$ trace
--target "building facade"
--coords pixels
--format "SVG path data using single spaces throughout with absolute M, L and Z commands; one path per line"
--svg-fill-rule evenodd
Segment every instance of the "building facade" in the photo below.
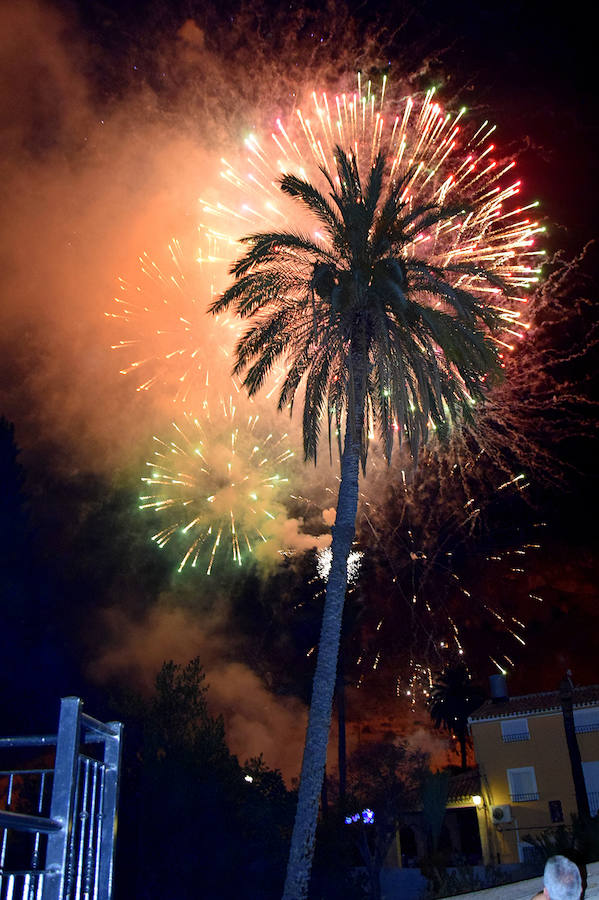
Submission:
M 577 808 L 574 784 L 559 691 L 511 697 L 499 696 L 486 702 L 468 719 L 481 778 L 480 800 L 477 810 L 484 860 L 488 863 L 512 863 L 529 861 L 535 849 L 525 838 L 537 836 L 562 824 L 569 826 Z M 591 815 L 596 815 L 599 808 L 599 685 L 573 688 L 574 723 Z

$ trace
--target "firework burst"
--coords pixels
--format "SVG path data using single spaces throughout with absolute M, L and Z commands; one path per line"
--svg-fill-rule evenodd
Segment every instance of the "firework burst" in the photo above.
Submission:
M 130 359 L 120 373 L 138 378 L 136 389 L 142 391 L 163 387 L 175 401 L 186 405 L 203 403 L 208 395 L 228 378 L 234 344 L 239 334 L 239 325 L 231 316 L 207 317 L 206 311 L 215 294 L 215 280 L 218 260 L 202 251 L 203 237 L 200 233 L 195 246 L 172 238 L 165 253 L 154 259 L 146 253 L 139 257 L 139 279 L 134 282 L 119 278 L 118 294 L 114 297 L 115 309 L 105 314 L 118 322 L 125 335 L 111 347 Z M 236 390 L 238 386 L 234 383 L 227 388 Z
M 485 121 L 477 128 L 468 128 L 464 107 L 456 114 L 446 113 L 434 98 L 434 88 L 424 95 L 396 100 L 390 98 L 385 78 L 378 94 L 359 77 L 356 91 L 334 95 L 313 92 L 309 112 L 298 108 L 291 123 L 278 118 L 268 139 L 251 135 L 245 140 L 246 159 L 235 165 L 224 159 L 221 174 L 229 200 L 225 203 L 200 200 L 205 232 L 211 234 L 216 256 L 238 256 L 237 238 L 249 232 L 292 227 L 311 232 L 314 239 L 326 243 L 326 236 L 298 217 L 298 210 L 282 195 L 278 185 L 282 174 L 294 174 L 327 190 L 321 170 L 337 181 L 335 158 L 338 145 L 355 159 L 360 171 L 366 177 L 379 152 L 385 157 L 388 181 L 406 177 L 402 199 L 409 209 L 443 207 L 449 213 L 441 222 L 414 217 L 413 241 L 404 250 L 409 257 L 423 259 L 430 265 L 453 267 L 455 285 L 482 296 L 500 317 L 504 328 L 494 337 L 504 353 L 526 334 L 528 325 L 523 314 L 530 289 L 538 280 L 545 251 L 535 248 L 535 239 L 545 228 L 531 217 L 538 202 L 519 205 L 521 181 L 514 177 L 515 161 L 498 157 L 492 138 L 496 127 Z
M 278 437 L 262 428 L 258 415 L 250 414 L 244 418 L 230 400 L 220 402 L 218 412 L 212 413 L 206 408 L 198 418 L 186 413 L 180 423 L 173 423 L 171 440 L 154 437 L 156 449 L 147 464 L 150 474 L 141 478 L 148 491 L 140 499 L 140 508 L 153 511 L 161 520 L 161 528 L 151 537 L 161 548 L 175 544 L 180 552 L 179 573 L 188 565 L 193 568 L 202 566 L 209 575 L 219 552 L 239 567 L 276 533 L 276 519 L 285 515 L 281 502 L 287 484 L 286 465 L 294 455 L 287 442 L 287 434 Z

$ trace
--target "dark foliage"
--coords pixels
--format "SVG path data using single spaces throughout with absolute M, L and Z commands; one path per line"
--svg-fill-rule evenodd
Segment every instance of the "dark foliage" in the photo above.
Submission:
M 468 716 L 481 705 L 484 695 L 480 688 L 473 684 L 467 669 L 465 665 L 455 665 L 437 677 L 432 689 L 430 701 L 430 714 L 436 728 L 445 729 L 454 735 L 460 744 L 462 769 L 466 769 L 466 747 L 468 736 Z
M 126 748 L 116 882 L 119 898 L 135 897 L 141 900 L 175 897 L 183 900 L 207 896 L 274 899 L 280 895 L 292 812 L 292 800 L 277 770 L 269 770 L 261 758 L 250 760 L 243 768 L 227 749 L 222 719 L 209 716 L 203 670 L 197 658 L 182 666 L 167 661 L 157 675 L 155 695 L 147 702 L 137 697 L 121 698 L 119 705 L 125 708 Z
M 349 760 L 350 794 L 346 803 L 346 809 L 350 814 L 368 808 L 374 812 L 374 820 L 371 825 L 360 821 L 346 827 L 359 852 L 361 864 L 366 868 L 371 898 L 380 898 L 380 873 L 396 833 L 416 791 L 420 788 L 427 771 L 427 756 L 420 751 L 410 750 L 401 744 L 389 743 L 372 743 L 358 748 Z

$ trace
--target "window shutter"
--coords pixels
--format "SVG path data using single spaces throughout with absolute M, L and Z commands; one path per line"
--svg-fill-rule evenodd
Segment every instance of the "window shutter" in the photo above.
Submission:
M 509 742 L 529 740 L 530 737 L 527 718 L 521 718 L 517 719 L 512 719 L 501 721 L 501 727 L 502 737 L 504 742 Z
M 522 767 L 514 769 L 508 769 L 507 773 L 511 799 L 514 802 L 524 802 L 538 799 L 538 794 L 534 767 Z
M 596 708 L 583 708 L 574 710 L 574 719 L 575 729 L 577 733 L 589 732 L 599 730 L 599 708 L 595 707 Z

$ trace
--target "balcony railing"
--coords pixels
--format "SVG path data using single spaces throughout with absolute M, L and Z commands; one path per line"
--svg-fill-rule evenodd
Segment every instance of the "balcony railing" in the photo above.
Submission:
M 512 802 L 516 803 L 521 802 L 527 802 L 539 800 L 539 796 L 538 792 L 529 792 L 531 793 L 526 793 L 510 794 L 511 803 Z
M 503 735 L 503 742 L 509 742 L 526 741 L 530 740 L 530 735 L 528 731 L 523 731 L 518 733 L 506 734 Z
M 587 733 L 594 732 L 599 730 L 599 719 L 598 721 L 576 724 L 575 725 L 575 731 L 578 735 L 578 733 Z

